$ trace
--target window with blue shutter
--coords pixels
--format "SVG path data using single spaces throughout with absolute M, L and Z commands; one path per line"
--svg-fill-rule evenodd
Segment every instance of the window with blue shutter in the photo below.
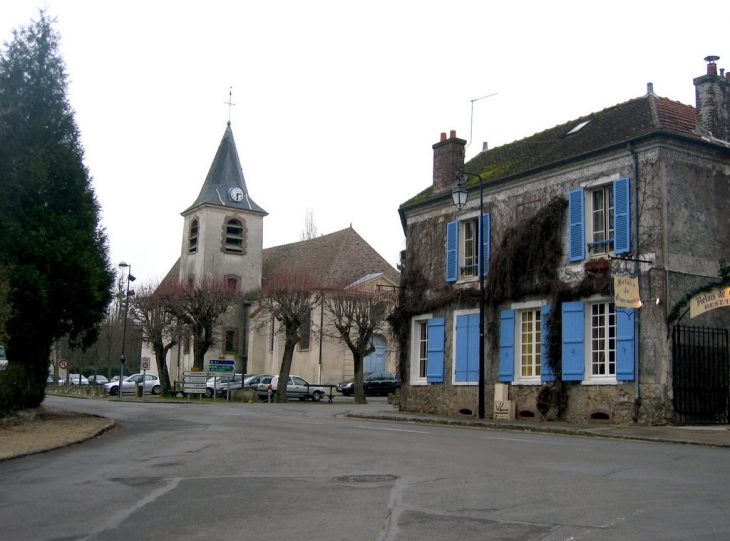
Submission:
M 615 254 L 627 253 L 631 251 L 630 232 L 630 183 L 629 178 L 622 178 L 614 182 L 614 250 Z
M 620 308 L 616 307 L 617 341 L 616 346 L 617 366 L 616 379 L 619 381 L 633 381 L 635 378 L 635 314 L 636 310 L 633 308 Z
M 585 259 L 585 248 L 584 209 L 584 189 L 578 189 L 569 192 L 569 258 L 571 262 L 577 261 L 581 261 Z
M 583 381 L 585 372 L 585 302 L 564 302 L 562 306 L 562 377 L 563 381 Z
M 514 356 L 515 336 L 515 310 L 501 310 L 500 337 L 500 349 L 499 382 L 512 382 L 514 378 L 515 360 Z
M 551 306 L 542 306 L 541 309 L 541 381 L 546 382 L 555 381 L 555 375 L 547 363 L 548 339 L 548 330 L 547 323 L 551 310 Z
M 484 213 L 481 218 L 481 247 L 482 251 L 479 260 L 479 271 L 481 276 L 487 276 L 489 272 L 490 252 L 491 214 L 489 213 Z M 483 262 L 484 269 L 480 269 Z
M 456 321 L 456 337 L 455 382 L 478 382 L 479 378 L 479 314 L 469 314 L 467 315 L 458 315 Z
M 442 383 L 444 380 L 444 354 L 445 332 L 445 318 L 433 318 L 428 321 L 428 341 L 427 364 L 427 381 L 430 383 Z
M 446 282 L 453 282 L 458 279 L 459 265 L 458 247 L 459 243 L 459 222 L 454 221 L 447 224 L 446 249 Z

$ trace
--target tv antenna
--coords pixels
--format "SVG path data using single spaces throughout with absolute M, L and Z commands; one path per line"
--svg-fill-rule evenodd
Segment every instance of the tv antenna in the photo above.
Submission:
M 498 94 L 496 92 L 491 94 L 474 99 L 471 100 L 471 109 L 470 128 L 470 132 L 469 141 L 465 148 L 467 148 L 472 143 L 473 131 L 473 118 L 474 102 L 481 100 Z

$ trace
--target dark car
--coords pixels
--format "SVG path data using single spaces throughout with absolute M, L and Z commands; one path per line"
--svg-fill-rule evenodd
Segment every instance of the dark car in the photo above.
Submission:
M 377 372 L 364 375 L 363 385 L 365 394 L 373 395 L 399 393 L 401 386 L 401 382 L 395 373 L 381 372 Z M 347 396 L 354 394 L 354 379 L 339 383 L 336 387 L 338 391 Z

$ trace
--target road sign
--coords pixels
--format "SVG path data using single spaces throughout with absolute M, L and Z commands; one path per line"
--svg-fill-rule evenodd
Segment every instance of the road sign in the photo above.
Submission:
M 183 374 L 185 376 L 198 376 L 207 377 L 207 373 L 206 372 L 194 371 L 184 371 Z
M 69 365 L 69 364 L 68 360 L 64 359 L 61 359 L 59 362 L 59 368 L 63 369 L 67 369 Z
M 210 372 L 233 372 L 235 368 L 233 365 L 213 365 L 209 367 Z
M 209 361 L 210 366 L 219 365 L 235 365 L 235 360 L 221 359 L 213 359 Z
M 192 389 L 184 388 L 184 391 L 188 394 L 203 394 L 207 391 L 206 390 L 205 388 L 201 389 Z
M 184 383 L 184 388 L 187 392 L 188 389 L 201 389 L 205 390 L 206 388 L 206 384 L 204 383 L 186 383 L 188 382 Z
M 150 370 L 151 368 L 150 358 L 148 357 L 143 357 L 142 356 L 140 369 L 144 371 Z
M 184 382 L 187 383 L 206 383 L 208 377 L 204 376 L 199 376 L 195 375 L 197 376 L 185 376 L 184 378 Z

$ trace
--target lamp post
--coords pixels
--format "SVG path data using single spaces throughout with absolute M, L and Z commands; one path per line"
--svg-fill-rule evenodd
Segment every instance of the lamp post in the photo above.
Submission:
M 484 363 L 484 319 L 485 305 L 484 282 L 484 243 L 483 234 L 484 230 L 483 219 L 484 212 L 483 207 L 483 179 L 478 175 L 459 170 L 456 174 L 457 184 L 452 191 L 453 203 L 460 211 L 467 202 L 468 192 L 464 185 L 469 176 L 479 179 L 480 196 L 479 217 L 477 224 L 477 243 L 478 261 L 477 270 L 479 281 L 479 350 L 478 383 L 478 419 L 485 419 L 485 386 Z
M 122 390 L 123 386 L 125 357 L 125 353 L 126 331 L 129 306 L 130 286 L 130 282 L 135 280 L 136 278 L 131 275 L 131 265 L 123 261 L 117 265 L 121 268 L 128 268 L 127 277 L 127 285 L 125 299 L 125 306 L 123 326 L 122 349 L 121 347 L 120 365 L 119 398 L 121 401 L 123 394 Z

